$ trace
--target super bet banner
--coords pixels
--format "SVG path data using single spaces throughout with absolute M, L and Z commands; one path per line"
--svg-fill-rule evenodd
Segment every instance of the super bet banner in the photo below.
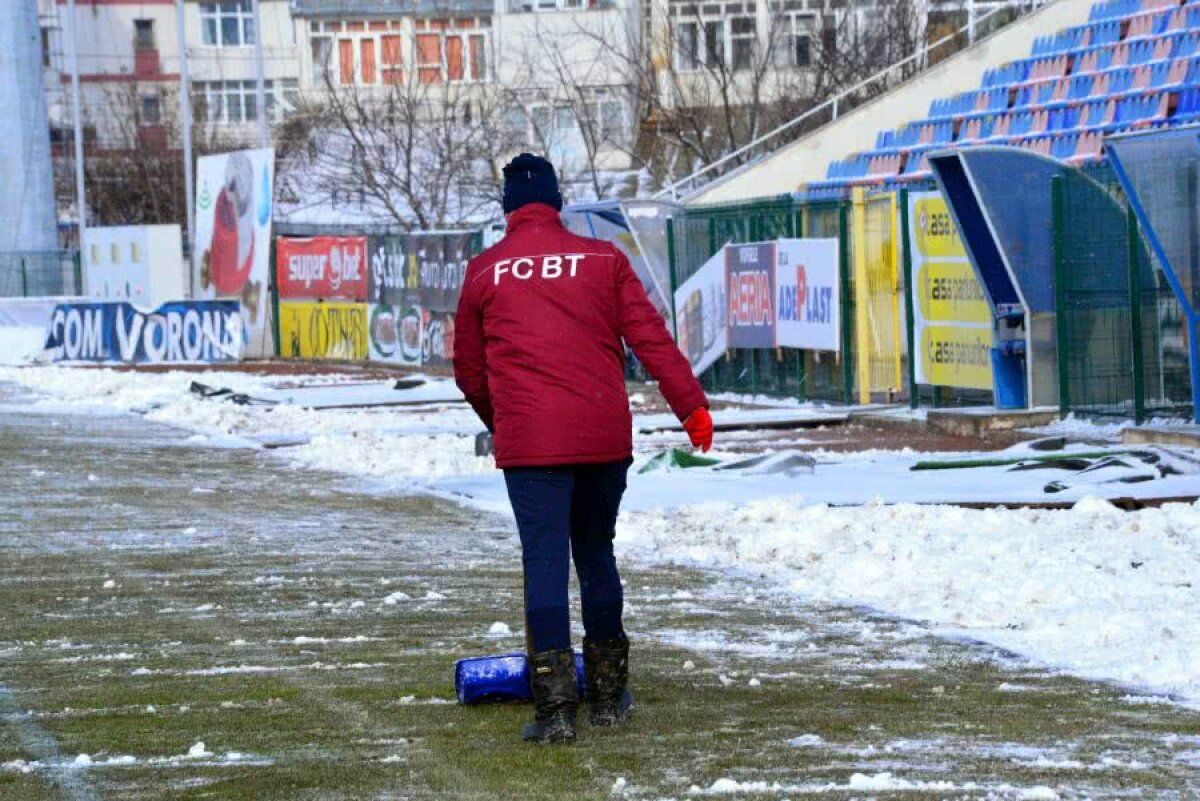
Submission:
M 938 191 L 909 194 L 909 244 L 911 251 L 914 340 L 918 353 L 914 363 L 916 383 L 989 390 L 993 388 L 990 352 L 992 341 L 992 315 L 984 293 L 977 280 L 944 199 Z

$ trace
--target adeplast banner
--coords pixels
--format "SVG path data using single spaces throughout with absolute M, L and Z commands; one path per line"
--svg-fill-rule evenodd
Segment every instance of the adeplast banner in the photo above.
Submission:
M 728 309 L 727 317 L 729 346 L 735 348 L 775 348 L 775 326 L 776 322 L 775 301 L 775 243 L 753 243 L 726 246 L 727 289 L 726 294 Z
M 837 239 L 778 240 L 775 244 L 776 311 L 775 346 L 801 349 L 831 351 L 840 351 L 840 294 L 838 244 Z
M 306 238 L 277 238 L 276 243 L 276 279 L 280 299 L 338 299 L 366 301 L 368 289 L 367 241 L 366 236 L 352 237 L 319 236 Z
M 291 301 L 280 303 L 280 353 L 284 358 L 365 360 L 368 354 L 367 305 L 359 303 L 335 302 Z
M 718 359 L 728 347 L 725 293 L 727 276 L 725 252 L 723 248 L 695 272 L 676 291 L 674 297 L 677 324 L 678 346 L 692 366 L 694 374 L 699 375 Z
M 45 346 L 54 361 L 82 361 L 138 363 L 181 363 L 237 361 L 241 358 L 244 338 L 240 305 L 235 301 L 181 301 L 164 304 L 153 310 L 144 310 L 124 302 L 58 304 L 54 309 L 48 326 Z
M 992 316 L 982 289 L 977 280 L 944 199 L 939 192 L 909 194 L 909 244 L 911 251 L 914 342 L 917 352 L 914 362 L 916 383 L 982 389 L 993 389 L 990 349 L 992 344 Z
M 270 327 L 266 323 L 271 221 L 272 216 L 274 150 L 267 148 L 205 156 L 198 159 L 196 181 L 196 240 L 194 248 L 193 287 L 195 297 L 203 299 L 225 298 L 238 300 L 241 306 L 249 356 L 271 354 Z

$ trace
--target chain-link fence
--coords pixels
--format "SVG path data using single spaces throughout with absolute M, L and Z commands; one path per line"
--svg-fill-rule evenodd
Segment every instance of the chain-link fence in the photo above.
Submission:
M 80 295 L 84 291 L 78 251 L 0 251 L 0 297 L 28 297 Z
M 1055 269 L 1060 403 L 1063 413 L 1133 418 L 1137 423 L 1153 415 L 1180 416 L 1191 412 L 1191 399 L 1184 315 L 1162 272 L 1155 264 L 1135 218 L 1111 173 L 1093 171 L 1088 175 L 1068 171 L 1054 181 L 1053 220 L 1055 235 Z
M 671 244 L 674 287 L 684 282 L 727 243 L 761 242 L 779 238 L 812 237 L 839 239 L 841 287 L 842 353 L 824 353 L 783 348 L 759 350 L 731 349 L 700 377 L 706 391 L 761 394 L 852 403 L 853 376 L 850 371 L 851 331 L 854 319 L 849 264 L 849 201 L 806 203 L 785 197 L 763 201 L 687 208 L 673 218 Z

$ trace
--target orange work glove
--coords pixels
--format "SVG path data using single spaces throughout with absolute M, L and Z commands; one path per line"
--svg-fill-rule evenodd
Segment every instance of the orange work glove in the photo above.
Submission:
M 699 407 L 684 421 L 683 426 L 689 437 L 692 445 L 706 453 L 711 448 L 713 439 L 713 422 L 708 409 L 704 407 Z

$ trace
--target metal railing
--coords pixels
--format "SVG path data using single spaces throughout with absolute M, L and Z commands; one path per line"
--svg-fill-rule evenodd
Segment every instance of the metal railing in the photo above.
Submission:
M 1013 0 L 969 21 L 964 26 L 870 76 L 713 162 L 660 190 L 652 197 L 659 199 L 685 200 L 711 181 L 731 176 L 756 163 L 762 156 L 794 140 L 778 141 L 780 137 L 827 110 L 831 116 L 830 122 L 837 120 L 842 106 L 848 104 L 852 109 L 859 104 L 852 102 L 857 93 L 915 62 L 920 64 L 915 71 L 902 77 L 901 84 L 921 74 L 925 68 L 924 62 L 932 51 L 967 35 L 971 46 L 978 42 L 977 31 L 979 26 L 1002 12 L 1017 9 L 1018 18 L 1043 5 L 1050 0 Z M 731 162 L 736 162 L 736 167 L 728 172 L 721 172 L 702 182 L 701 178 L 721 169 Z M 776 143 L 763 154 L 749 155 L 754 151 L 769 143 Z

